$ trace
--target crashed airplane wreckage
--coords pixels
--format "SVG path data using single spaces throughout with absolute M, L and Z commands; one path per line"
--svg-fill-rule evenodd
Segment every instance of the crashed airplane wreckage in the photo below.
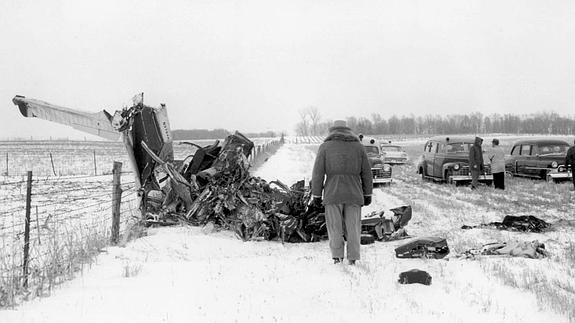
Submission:
M 254 149 L 254 143 L 237 131 L 226 138 L 222 145 L 216 140 L 213 145 L 202 147 L 190 143 L 198 148 L 194 154 L 181 161 L 174 160 L 172 136 L 165 104 L 155 108 L 143 104 L 143 93 L 134 97 L 133 106 L 116 111 L 113 115 L 104 110 L 97 113 L 89 113 L 50 104 L 42 101 L 19 96 L 12 98 L 24 117 L 35 117 L 70 126 L 79 130 L 111 140 L 123 140 L 133 170 L 144 222 L 148 225 L 171 225 L 182 221 L 196 225 L 208 225 L 235 231 L 242 240 L 264 240 L 279 239 L 292 242 L 310 242 L 328 238 L 323 208 L 315 208 L 310 205 L 311 192 L 302 180 L 290 187 L 278 181 L 268 183 L 264 180 L 250 175 L 248 158 Z

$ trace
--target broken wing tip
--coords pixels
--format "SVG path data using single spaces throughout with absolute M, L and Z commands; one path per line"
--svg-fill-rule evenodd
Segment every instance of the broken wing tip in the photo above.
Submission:
M 17 105 L 23 101 L 20 100 L 25 98 L 25 97 L 20 95 L 16 95 L 12 100 L 12 102 L 16 105 Z
M 26 98 L 25 97 L 20 95 L 16 95 L 12 100 L 13 103 L 18 106 L 19 109 L 21 113 L 24 117 L 28 117 L 28 110 L 26 102 L 25 102 L 22 100 Z

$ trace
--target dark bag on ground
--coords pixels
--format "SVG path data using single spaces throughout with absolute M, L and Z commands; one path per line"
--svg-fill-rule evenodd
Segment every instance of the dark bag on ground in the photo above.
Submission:
M 426 272 L 421 270 L 415 269 L 413 269 L 408 271 L 400 273 L 398 282 L 401 284 L 409 284 L 418 283 L 426 285 L 430 285 L 432 280 L 432 277 Z
M 362 245 L 371 244 L 375 242 L 375 238 L 373 235 L 369 234 L 361 234 L 360 239 L 360 244 Z
M 449 248 L 446 239 L 438 237 L 424 237 L 422 238 L 417 238 L 397 247 L 395 250 L 396 256 L 398 258 L 423 258 L 440 259 L 444 257 L 449 254 Z

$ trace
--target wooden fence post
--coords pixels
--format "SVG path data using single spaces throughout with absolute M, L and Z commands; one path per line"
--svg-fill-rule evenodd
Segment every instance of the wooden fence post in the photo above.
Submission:
M 52 153 L 50 152 L 49 154 L 51 162 L 51 164 L 54 176 L 57 176 L 57 174 L 56 174 L 54 165 Z
M 94 174 L 96 177 L 97 173 L 96 157 L 96 152 L 97 151 L 93 150 L 93 154 L 94 168 Z
M 115 245 L 119 242 L 120 220 L 120 211 L 122 190 L 121 187 L 121 173 L 122 163 L 120 162 L 114 161 L 113 166 L 113 189 L 112 196 L 113 194 L 112 203 L 112 217 L 111 240 L 111 244 Z
M 26 207 L 25 229 L 24 234 L 24 246 L 23 269 L 23 287 L 27 288 L 28 286 L 29 248 L 30 234 L 30 227 L 31 205 L 31 201 L 32 179 L 32 171 L 27 171 L 27 184 Z
M 8 164 L 9 162 L 9 156 L 7 151 L 6 156 L 6 176 L 9 176 L 9 168 Z
M 37 205 L 35 206 L 36 212 L 36 222 L 37 230 L 38 240 L 38 244 L 41 245 L 41 240 L 40 236 L 41 234 L 40 230 L 40 226 L 38 214 L 38 207 Z

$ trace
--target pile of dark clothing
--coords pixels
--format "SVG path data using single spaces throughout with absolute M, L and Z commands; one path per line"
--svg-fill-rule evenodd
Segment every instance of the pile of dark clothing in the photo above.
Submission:
M 490 227 L 495 228 L 501 230 L 505 230 L 527 232 L 534 232 L 538 233 L 543 232 L 550 228 L 551 224 L 544 221 L 534 216 L 530 215 L 516 216 L 508 215 L 504 217 L 503 222 L 493 222 L 486 224 L 477 225 L 473 226 L 466 225 L 462 226 L 462 229 L 470 229 L 477 228 Z

